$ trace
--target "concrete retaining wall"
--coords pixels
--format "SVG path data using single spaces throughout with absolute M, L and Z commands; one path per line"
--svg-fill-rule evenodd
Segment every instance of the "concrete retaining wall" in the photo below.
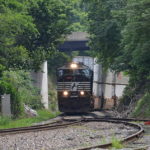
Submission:
M 41 97 L 41 101 L 46 109 L 48 109 L 48 76 L 47 65 L 47 61 L 45 61 L 41 66 L 41 70 L 37 72 L 31 72 L 31 76 L 33 80 L 33 84 L 40 90 L 40 92 L 42 99 Z

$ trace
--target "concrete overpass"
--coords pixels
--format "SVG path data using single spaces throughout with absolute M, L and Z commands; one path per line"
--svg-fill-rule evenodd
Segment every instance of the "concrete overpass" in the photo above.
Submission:
M 71 34 L 66 37 L 66 41 L 61 45 L 60 45 L 58 49 L 60 50 L 58 51 L 81 51 L 88 50 L 90 49 L 88 45 L 89 38 L 89 34 L 85 32 L 72 32 Z

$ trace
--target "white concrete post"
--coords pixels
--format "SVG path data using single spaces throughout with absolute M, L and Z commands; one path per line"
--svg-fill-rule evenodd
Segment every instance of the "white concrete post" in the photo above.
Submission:
M 102 75 L 102 66 L 101 64 L 97 64 L 97 58 L 95 58 L 94 61 L 94 71 L 93 86 L 93 94 L 95 97 L 94 96 L 95 100 L 95 107 L 94 105 L 95 109 L 100 109 L 102 105 L 101 99 L 102 99 L 103 88 L 102 81 L 103 80 Z
M 11 116 L 11 105 L 10 98 L 10 94 L 5 94 L 1 96 L 2 104 L 2 115 L 5 116 Z
M 31 76 L 34 81 L 34 85 L 38 88 L 40 89 L 40 93 L 42 98 L 41 97 L 41 101 L 46 109 L 48 109 L 48 76 L 47 65 L 47 61 L 45 61 L 41 66 L 41 70 L 37 72 L 33 72 L 32 71 Z
M 102 83 L 103 79 L 102 76 L 103 78 L 102 74 L 103 74 L 102 70 L 102 66 L 103 65 L 99 64 L 99 78 L 98 79 L 99 83 L 98 88 L 98 93 L 100 94 L 98 94 L 101 98 L 103 91 L 103 84 Z
M 115 86 L 116 82 L 116 73 L 114 72 L 112 72 L 112 85 L 113 83 L 112 88 L 112 97 L 115 97 L 116 95 L 116 84 Z
M 104 89 L 105 89 L 104 92 L 105 90 L 104 97 L 107 98 L 112 98 L 113 94 L 112 96 L 112 85 L 111 84 L 113 80 L 113 73 L 109 70 L 108 69 L 106 76 L 105 82 L 109 84 L 105 84 Z
M 47 61 L 45 61 L 42 65 L 42 70 L 43 68 L 42 72 L 43 70 L 42 75 L 42 86 L 41 84 L 42 89 L 41 87 L 42 102 L 47 110 L 48 108 L 48 72 L 47 65 Z
M 94 75 L 93 82 L 94 80 L 93 86 L 93 90 L 94 96 L 98 97 L 101 96 L 102 96 L 102 83 L 101 85 L 102 79 L 102 65 L 101 64 L 97 64 L 97 60 L 95 57 L 94 62 Z
M 98 97 L 99 95 L 99 94 L 98 91 L 99 93 L 98 88 L 99 74 L 100 71 L 99 70 L 99 64 L 97 64 L 97 60 L 98 59 L 94 58 L 94 71 L 93 84 L 93 92 L 94 96 Z

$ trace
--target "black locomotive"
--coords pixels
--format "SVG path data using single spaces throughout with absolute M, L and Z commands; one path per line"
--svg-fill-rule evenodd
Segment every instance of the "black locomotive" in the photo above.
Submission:
M 69 63 L 57 69 L 57 84 L 58 98 L 58 102 L 59 110 L 62 112 L 87 112 L 92 110 L 93 108 L 92 90 L 93 78 L 93 72 L 89 67 L 84 65 L 81 63 Z

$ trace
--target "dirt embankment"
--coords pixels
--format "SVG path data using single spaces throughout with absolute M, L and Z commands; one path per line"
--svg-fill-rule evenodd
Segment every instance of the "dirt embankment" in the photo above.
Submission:
M 141 119 L 150 119 L 150 93 L 146 92 L 145 94 L 137 94 L 136 96 L 132 97 L 131 98 L 130 102 L 126 102 L 124 98 L 120 100 L 119 104 L 116 109 L 118 113 L 119 112 L 122 116 L 123 117 L 133 117 Z

